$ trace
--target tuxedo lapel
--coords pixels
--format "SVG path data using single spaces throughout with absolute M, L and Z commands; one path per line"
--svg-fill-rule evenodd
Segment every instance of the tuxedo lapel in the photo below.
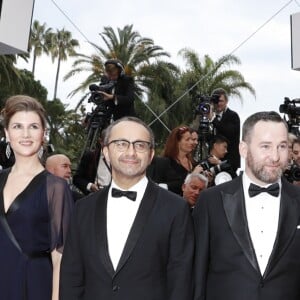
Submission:
M 296 232 L 299 217 L 298 212 L 297 203 L 295 200 L 299 195 L 292 187 L 294 186 L 287 186 L 287 183 L 283 178 L 282 185 L 279 220 L 277 234 L 274 245 L 273 250 L 264 274 L 265 278 L 283 254 L 289 245 Z
M 115 273 L 113 265 L 109 255 L 108 247 L 107 230 L 107 203 L 109 187 L 106 187 L 99 195 L 97 201 L 95 218 L 96 218 L 95 222 L 96 228 L 95 227 L 96 237 L 96 242 L 99 247 L 97 250 L 99 253 L 101 261 L 108 273 L 113 277 L 114 273 Z
M 127 261 L 133 250 L 139 238 L 143 231 L 144 227 L 151 212 L 157 196 L 159 188 L 153 182 L 149 181 L 142 200 L 136 216 L 130 231 L 126 242 L 120 259 L 115 274 L 119 272 Z
M 254 269 L 259 273 L 260 272 L 254 249 L 250 235 L 247 221 L 244 196 L 242 181 L 242 177 L 240 176 L 234 181 L 234 185 L 231 186 L 231 191 L 227 192 L 223 191 L 222 193 L 224 210 L 229 224 L 234 235 L 238 243 L 242 249 L 246 257 Z

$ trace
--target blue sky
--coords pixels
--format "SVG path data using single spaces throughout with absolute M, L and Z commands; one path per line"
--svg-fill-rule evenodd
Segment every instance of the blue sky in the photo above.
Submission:
M 245 80 L 252 84 L 256 91 L 256 99 L 247 92 L 243 93 L 243 104 L 237 99 L 231 98 L 229 106 L 240 114 L 242 120 L 249 115 L 257 111 L 266 110 L 273 110 L 277 111 L 285 96 L 292 98 L 300 98 L 300 72 L 291 70 L 290 45 L 290 15 L 300 11 L 300 1 L 275 0 L 254 1 L 248 0 L 199 0 L 169 1 L 145 0 L 141 1 L 131 0 L 124 1 L 66 0 L 54 0 L 65 11 L 87 37 L 91 41 L 103 46 L 98 33 L 102 31 L 104 26 L 122 27 L 127 24 L 133 24 L 135 30 L 139 32 L 142 36 L 152 38 L 156 44 L 161 46 L 171 54 L 170 61 L 184 68 L 184 63 L 178 55 L 178 51 L 183 48 L 189 48 L 194 50 L 201 56 L 208 54 L 215 59 L 232 52 L 235 48 L 273 15 L 286 5 L 284 9 L 240 48 L 234 54 L 241 58 L 242 65 L 234 67 L 243 73 Z M 73 37 L 79 40 L 81 45 L 79 52 L 90 54 L 94 51 L 84 39 L 54 5 L 51 0 L 36 0 L 33 19 L 38 19 L 41 23 L 46 22 L 47 26 L 60 29 L 64 27 L 73 33 Z M 38 59 L 36 69 L 36 76 L 49 91 L 49 98 L 53 97 L 53 89 L 55 77 L 56 66 L 52 64 L 50 57 L 43 57 Z M 67 98 L 67 94 L 83 80 L 84 74 L 63 82 L 62 78 L 71 67 L 71 61 L 62 64 L 58 93 L 58 97 L 71 106 L 75 105 L 80 97 Z M 31 60 L 28 64 L 20 63 L 20 66 L 31 69 Z M 177 113 L 175 106 L 170 113 Z

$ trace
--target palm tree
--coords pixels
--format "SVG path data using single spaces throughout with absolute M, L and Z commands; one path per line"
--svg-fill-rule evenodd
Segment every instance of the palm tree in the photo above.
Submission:
M 133 30 L 133 25 L 127 25 L 122 28 L 117 28 L 116 33 L 112 27 L 104 27 L 104 31 L 99 34 L 106 47 L 104 48 L 93 43 L 91 44 L 97 52 L 92 55 L 76 54 L 78 58 L 73 65 L 73 69 L 63 78 L 66 80 L 78 73 L 85 71 L 89 73 L 88 77 L 81 83 L 79 87 L 73 90 L 69 96 L 73 96 L 80 91 L 85 91 L 91 83 L 98 82 L 104 72 L 104 62 L 108 59 L 120 59 L 124 65 L 126 73 L 135 77 L 137 84 L 141 83 L 139 76 L 139 70 L 144 69 L 152 64 L 154 59 L 170 56 L 167 52 L 163 51 L 162 47 L 155 45 L 153 39 L 142 37 L 138 32 Z M 85 97 L 83 97 L 78 104 L 77 107 L 81 105 Z
M 16 62 L 16 56 L 14 55 L 0 55 L 0 85 L 2 86 L 6 85 L 10 87 L 11 87 L 16 80 L 19 84 L 20 82 L 20 75 L 18 69 L 14 66 Z
M 27 62 L 28 55 L 24 54 L 18 55 L 0 55 L 0 106 L 2 105 L 4 100 L 9 96 L 14 94 L 19 93 L 23 90 L 24 86 L 23 78 L 22 73 L 15 65 L 17 62 L 17 57 L 21 57 L 23 59 Z
M 236 96 L 242 101 L 241 89 L 243 89 L 248 91 L 255 96 L 255 90 L 249 82 L 246 82 L 243 76 L 239 71 L 231 69 L 232 64 L 241 65 L 239 58 L 233 55 L 227 55 L 223 56 L 214 62 L 209 55 L 205 55 L 203 59 L 200 59 L 198 54 L 192 50 L 188 49 L 183 49 L 179 52 L 185 60 L 187 65 L 187 70 L 183 72 L 182 78 L 184 89 L 191 89 L 190 94 L 193 97 L 198 94 L 209 96 L 215 88 L 223 88 L 229 96 Z
M 62 30 L 58 30 L 56 31 L 58 32 L 49 34 L 48 39 L 48 41 L 50 45 L 50 50 L 53 63 L 56 58 L 58 59 L 56 75 L 54 92 L 54 96 L 53 99 L 56 99 L 57 95 L 57 91 L 58 83 L 60 68 L 61 61 L 63 61 L 67 60 L 68 56 L 74 56 L 76 52 L 75 51 L 75 47 L 79 46 L 79 44 L 78 40 L 72 38 L 72 36 L 71 32 L 67 31 L 63 28 Z
M 46 28 L 46 23 L 40 24 L 39 21 L 35 20 L 32 25 L 29 43 L 29 49 L 30 53 L 33 49 L 33 58 L 32 73 L 34 76 L 36 61 L 37 57 L 41 56 L 44 53 L 48 55 L 49 51 L 49 46 L 47 42 L 49 39 L 49 34 L 53 32 L 51 28 Z

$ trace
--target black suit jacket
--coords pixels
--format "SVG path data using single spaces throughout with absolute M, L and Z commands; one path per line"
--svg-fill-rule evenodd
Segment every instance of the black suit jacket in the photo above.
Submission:
M 300 222 L 300 189 L 283 179 L 278 230 L 272 253 L 265 271 L 263 275 L 261 275 L 249 232 L 247 223 L 242 182 L 242 178 L 238 177 L 232 181 L 201 192 L 199 199 L 193 212 L 196 239 L 195 266 L 195 300 L 283 300 L 300 300 L 300 230 L 296 228 Z
M 132 77 L 125 75 L 124 75 L 118 78 L 115 88 L 114 93 L 117 99 L 117 105 L 112 101 L 108 101 L 111 106 L 112 113 L 113 115 L 113 119 L 116 120 L 126 116 L 135 116 L 134 101 L 134 92 L 135 90 L 134 81 Z
M 225 158 L 230 161 L 234 172 L 240 167 L 239 143 L 240 139 L 240 119 L 237 113 L 228 108 L 223 114 L 221 119 L 219 122 L 216 117 L 213 122 L 214 126 L 216 130 L 216 134 L 222 135 L 227 138 L 229 142 L 228 149 L 228 153 Z
M 129 300 L 187 300 L 192 299 L 192 263 L 194 246 L 192 221 L 187 203 L 180 197 L 157 186 L 154 182 L 149 182 L 124 248 L 116 272 L 109 257 L 106 226 L 106 216 L 108 187 L 77 202 L 70 229 L 64 249 L 61 267 L 60 300 L 75 300 L 79 299 L 92 300 L 108 300 L 112 299 Z
M 86 195 L 90 193 L 87 189 L 87 185 L 91 182 L 94 183 L 95 181 L 101 151 L 99 147 L 95 150 L 91 151 L 86 151 L 82 157 L 78 166 L 76 172 L 73 177 L 73 184 L 81 191 Z

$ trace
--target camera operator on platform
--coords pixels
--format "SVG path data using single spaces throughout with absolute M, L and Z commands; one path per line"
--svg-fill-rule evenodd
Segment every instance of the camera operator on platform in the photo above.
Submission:
M 214 104 L 214 110 L 215 114 L 212 120 L 215 130 L 217 135 L 221 135 L 228 139 L 228 152 L 225 158 L 229 160 L 232 166 L 234 173 L 240 166 L 239 144 L 240 132 L 240 119 L 237 113 L 229 108 L 228 107 L 228 97 L 226 92 L 223 88 L 218 88 L 212 92 L 212 97 L 217 98 L 218 96 L 218 100 Z
M 106 92 L 102 91 L 97 92 L 102 94 L 105 101 L 109 101 L 109 105 L 111 109 L 114 121 L 121 118 L 125 116 L 135 116 L 134 103 L 134 82 L 133 78 L 125 74 L 125 70 L 123 64 L 119 60 L 115 59 L 109 59 L 104 64 L 108 82 L 109 81 L 116 81 L 115 85 L 111 93 Z

